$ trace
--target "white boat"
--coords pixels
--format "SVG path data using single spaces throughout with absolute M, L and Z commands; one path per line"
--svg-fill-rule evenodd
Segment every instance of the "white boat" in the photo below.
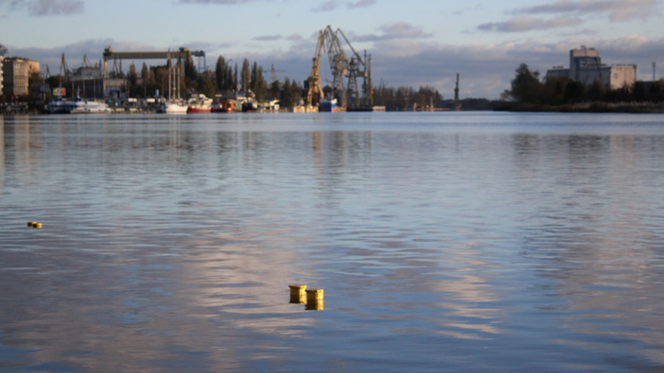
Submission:
M 188 106 L 180 102 L 174 101 L 170 101 L 166 102 L 162 102 L 160 106 L 159 111 L 160 113 L 173 114 L 187 114 Z
M 68 102 L 65 100 L 61 98 L 56 98 L 48 104 L 47 103 L 46 109 L 49 113 L 54 114 L 68 113 L 68 105 L 67 107 Z
M 77 98 L 69 102 L 67 102 L 65 106 L 68 108 L 68 112 L 72 114 L 90 114 L 111 113 L 111 109 L 109 108 L 107 104 L 103 103 L 93 100 L 89 100 Z

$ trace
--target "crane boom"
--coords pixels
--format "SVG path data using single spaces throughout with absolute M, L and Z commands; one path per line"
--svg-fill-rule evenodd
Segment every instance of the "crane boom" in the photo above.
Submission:
M 319 38 L 315 57 L 313 59 L 313 63 L 311 75 L 309 79 L 309 90 L 307 100 L 308 105 L 313 105 L 314 101 L 318 102 L 324 98 L 323 92 L 320 86 L 320 60 L 325 42 L 324 33 L 321 31 L 319 35 Z

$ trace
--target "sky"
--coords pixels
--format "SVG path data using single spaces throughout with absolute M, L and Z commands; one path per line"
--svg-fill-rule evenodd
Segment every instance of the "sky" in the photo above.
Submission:
M 371 53 L 374 85 L 383 83 L 389 86 L 433 86 L 446 98 L 452 98 L 456 74 L 460 73 L 460 94 L 462 98 L 474 97 L 497 98 L 509 85 L 519 64 L 524 63 L 543 74 L 552 67 L 569 65 L 569 50 L 583 46 L 598 48 L 604 64 L 638 64 L 638 80 L 652 80 L 652 61 L 659 65 L 657 77 L 664 75 L 664 27 L 661 23 L 664 0 L 506 0 L 502 1 L 360 0 L 127 0 L 102 1 L 82 0 L 0 0 L 0 42 L 9 50 L 6 56 L 23 56 L 47 65 L 54 74 L 59 70 L 61 56 L 64 52 L 70 69 L 80 66 L 84 54 L 92 61 L 100 61 L 104 47 L 111 45 L 115 51 L 165 50 L 183 47 L 206 52 L 208 65 L 213 69 L 218 55 L 239 63 L 245 58 L 259 63 L 268 71 L 273 63 L 280 81 L 286 77 L 301 81 L 310 75 L 318 32 L 328 26 L 342 30 L 357 51 Z M 321 67 L 322 81 L 331 80 L 330 67 L 324 62 Z M 150 64 L 163 64 L 163 61 L 144 61 Z

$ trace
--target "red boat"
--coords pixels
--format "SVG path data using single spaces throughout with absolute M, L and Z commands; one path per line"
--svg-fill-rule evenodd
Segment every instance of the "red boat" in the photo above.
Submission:
M 207 113 L 211 113 L 211 105 L 213 100 L 208 98 L 204 95 L 200 94 L 198 97 L 194 97 L 189 99 L 187 112 L 188 114 Z

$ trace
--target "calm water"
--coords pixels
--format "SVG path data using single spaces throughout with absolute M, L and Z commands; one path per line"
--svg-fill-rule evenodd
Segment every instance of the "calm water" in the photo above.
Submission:
M 80 116 L 0 117 L 0 372 L 100 372 L 335 371 L 364 372 L 446 371 L 527 372 L 594 371 L 664 371 L 664 116 L 461 113 L 387 114 L 334 114 L 330 115 Z M 324 311 L 307 311 L 302 304 L 289 304 L 289 283 L 325 289 Z M 28 220 L 44 223 L 42 230 L 26 228 Z

